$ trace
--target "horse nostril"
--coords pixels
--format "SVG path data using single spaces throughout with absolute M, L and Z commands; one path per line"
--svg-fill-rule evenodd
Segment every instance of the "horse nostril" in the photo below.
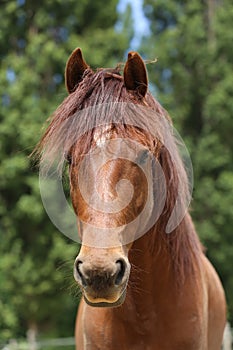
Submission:
M 84 288 L 90 288 L 97 291 L 104 288 L 109 288 L 114 286 L 119 286 L 122 284 L 126 269 L 127 265 L 124 259 L 120 259 L 116 260 L 115 264 L 116 264 L 114 269 L 114 264 L 110 263 L 109 269 L 103 266 L 98 268 L 98 269 L 94 267 L 90 267 L 89 264 L 77 258 L 74 264 L 74 277 L 77 282 Z
M 83 286 L 86 286 L 87 284 L 87 282 L 82 272 L 81 271 L 81 265 L 84 263 L 80 260 L 77 260 L 75 263 L 75 271 L 78 276 L 81 280 Z
M 122 259 L 120 259 L 116 261 L 117 266 L 118 264 L 118 269 L 115 280 L 115 285 L 119 285 L 121 283 L 125 273 L 126 268 L 126 264 L 124 260 Z

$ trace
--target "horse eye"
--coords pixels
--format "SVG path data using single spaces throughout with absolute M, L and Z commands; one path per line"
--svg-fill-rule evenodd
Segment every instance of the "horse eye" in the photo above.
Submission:
M 149 152 L 147 151 L 149 150 L 144 150 L 140 152 L 136 159 L 136 161 L 138 164 L 142 164 L 141 165 L 145 163 L 148 157 Z
M 72 163 L 72 157 L 70 153 L 65 153 L 64 156 L 65 159 L 70 166 Z

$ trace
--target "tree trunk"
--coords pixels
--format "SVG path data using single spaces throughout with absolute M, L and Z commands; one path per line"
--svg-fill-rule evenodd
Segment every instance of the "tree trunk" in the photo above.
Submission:
M 37 341 L 38 329 L 37 325 L 34 321 L 30 321 L 28 325 L 27 337 L 28 345 L 28 350 L 37 350 Z

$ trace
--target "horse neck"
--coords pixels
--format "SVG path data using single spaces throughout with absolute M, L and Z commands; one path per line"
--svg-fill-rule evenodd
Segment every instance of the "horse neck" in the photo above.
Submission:
M 156 237 L 160 236 L 158 235 L 155 230 L 151 230 L 139 239 L 135 241 L 130 251 L 129 258 L 132 268 L 130 279 L 129 286 L 132 290 L 132 293 L 138 294 L 139 293 L 151 294 L 154 288 L 157 281 L 160 280 L 161 274 L 164 276 L 164 271 L 168 271 L 170 263 L 170 257 L 168 252 L 163 243 L 159 242 L 156 242 Z
M 199 255 L 202 251 L 201 245 L 198 237 L 196 233 L 189 214 L 187 214 L 177 229 L 169 235 L 164 232 L 157 232 L 153 229 L 135 242 L 132 247 L 129 256 L 132 267 L 128 291 L 129 299 L 129 303 L 133 303 L 140 314 L 140 308 L 144 312 L 148 306 L 148 314 L 151 309 L 151 305 L 159 301 L 162 296 L 166 294 L 167 290 L 179 290 L 179 283 L 184 283 L 186 276 L 190 276 L 199 260 Z

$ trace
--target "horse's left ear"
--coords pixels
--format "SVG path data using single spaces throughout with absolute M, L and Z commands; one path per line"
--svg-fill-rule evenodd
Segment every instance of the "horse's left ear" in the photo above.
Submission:
M 72 93 L 75 89 L 75 88 L 82 79 L 85 70 L 89 68 L 82 55 L 81 49 L 77 47 L 72 53 L 67 62 L 65 72 L 65 81 L 66 87 L 69 93 Z
M 142 59 L 138 53 L 133 51 L 132 51 L 128 53 L 128 58 L 124 68 L 124 82 L 127 90 L 131 90 L 138 91 L 140 95 L 144 97 L 146 94 L 148 86 L 148 81 L 146 68 L 144 63 Z

